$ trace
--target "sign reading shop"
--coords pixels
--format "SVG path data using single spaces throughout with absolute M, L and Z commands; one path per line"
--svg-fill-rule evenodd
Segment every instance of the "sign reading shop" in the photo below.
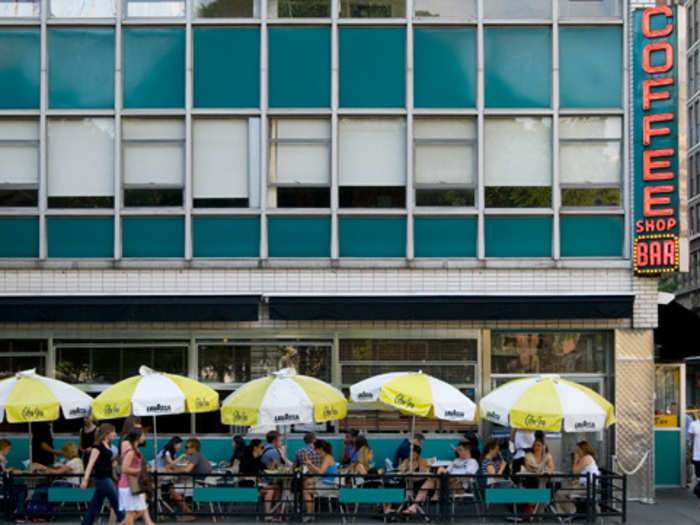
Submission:
M 638 275 L 652 275 L 679 270 L 679 179 L 678 106 L 677 19 L 675 9 L 665 5 L 634 11 L 634 162 L 635 166 L 634 183 L 634 232 L 634 270 Z

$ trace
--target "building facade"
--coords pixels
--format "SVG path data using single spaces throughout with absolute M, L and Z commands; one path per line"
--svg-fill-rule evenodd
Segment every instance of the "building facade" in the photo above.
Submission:
M 6 375 L 29 366 L 96 392 L 145 365 L 202 379 L 225 394 L 241 383 L 275 369 L 284 346 L 297 347 L 300 371 L 344 387 L 368 375 L 396 369 L 421 369 L 456 384 L 475 399 L 510 378 L 555 372 L 592 387 L 616 404 L 617 424 L 599 435 L 562 436 L 563 450 L 581 436 L 595 441 L 613 469 L 612 453 L 629 469 L 653 448 L 653 330 L 657 322 L 657 279 L 633 274 L 633 241 L 632 10 L 655 2 L 552 0 L 176 0 L 37 0 L 0 3 L 0 365 Z M 178 432 L 225 433 L 214 414 L 172 422 Z M 654 462 L 648 461 L 629 482 L 631 497 L 650 497 Z M 403 429 L 400 423 L 356 414 L 352 424 L 383 431 Z

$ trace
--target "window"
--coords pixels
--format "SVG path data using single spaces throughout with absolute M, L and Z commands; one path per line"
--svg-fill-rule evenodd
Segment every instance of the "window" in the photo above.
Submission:
M 526 374 L 549 373 L 571 374 L 590 373 L 602 373 L 606 371 L 606 361 L 613 349 L 613 333 L 605 331 L 597 332 L 524 332 L 493 332 L 491 338 L 491 369 L 493 374 Z
M 559 0 L 559 15 L 560 19 L 573 18 L 611 17 L 620 18 L 622 14 L 621 0 Z
M 330 18 L 330 0 L 268 0 L 268 17 L 275 18 Z
M 40 0 L 4 0 L 0 2 L 0 18 L 29 17 L 38 17 L 40 14 Z
M 406 158 L 405 129 L 405 120 L 396 118 L 373 119 L 353 118 L 343 118 L 339 124 L 339 171 L 340 207 L 405 207 L 405 162 Z
M 10 377 L 18 372 L 36 367 L 36 372 L 42 376 L 46 373 L 45 363 L 46 359 L 47 345 L 46 340 L 23 339 L 0 339 L 0 379 Z
M 330 121 L 326 119 L 272 119 L 270 123 L 270 153 L 269 166 L 270 172 L 268 201 L 269 207 L 326 208 L 330 206 Z
M 126 0 L 126 17 L 184 17 L 185 13 L 185 4 L 184 0 Z
M 37 120 L 3 119 L 0 123 L 0 156 L 2 160 L 0 164 L 0 207 L 13 207 L 30 206 L 34 207 L 38 205 L 39 155 L 39 126 Z
M 476 4 L 475 0 L 414 0 L 414 16 L 417 18 L 431 18 L 435 17 L 448 18 L 460 18 L 472 20 L 476 18 Z
M 50 258 L 112 258 L 114 253 L 114 217 L 82 217 L 48 216 L 46 220 L 47 251 Z
M 184 258 L 185 228 L 184 217 L 178 216 L 141 217 L 128 216 L 122 218 L 122 253 L 125 258 Z
M 560 178 L 562 206 L 621 206 L 622 144 L 622 118 L 618 117 L 577 116 L 560 118 Z
M 690 219 L 689 223 L 690 235 L 694 235 L 697 229 L 697 225 L 696 208 L 693 206 L 689 206 L 689 212 Z
M 415 171 L 416 206 L 474 206 L 477 165 L 476 124 L 475 119 L 416 119 L 414 123 Z
M 406 13 L 405 4 L 405 0 L 339 0 L 341 17 L 360 18 L 378 18 L 405 17 Z
M 350 216 L 340 216 L 338 223 L 339 257 L 372 258 L 406 258 L 406 218 L 393 216 L 378 217 L 362 216 L 358 217 Z
M 485 219 L 485 257 L 511 257 L 528 258 L 541 257 L 552 258 L 552 238 L 553 220 L 551 216 L 546 217 L 530 216 L 494 216 L 488 215 Z
M 487 0 L 484 4 L 484 17 L 488 19 L 551 19 L 552 15 L 552 0 L 528 0 L 528 2 L 508 0 Z
M 269 216 L 267 226 L 268 234 L 268 253 L 270 258 L 305 258 L 309 257 L 326 258 L 330 257 L 331 229 L 331 222 L 330 217 L 317 216 L 307 217 Z
M 50 0 L 50 16 L 57 18 L 111 18 L 115 16 L 117 0 L 85 0 L 78 2 L 74 0 Z
M 124 206 L 182 206 L 183 200 L 182 192 L 184 184 L 184 122 L 179 119 L 124 119 L 122 123 L 123 141 L 123 162 Z
M 341 384 L 345 387 L 377 374 L 400 371 L 420 370 L 464 390 L 472 390 L 471 397 L 477 381 L 477 339 L 410 340 L 374 339 L 345 339 L 340 341 Z
M 39 109 L 40 81 L 40 28 L 1 28 L 0 33 L 0 47 L 3 51 L 2 58 L 2 67 L 0 67 L 0 109 Z
M 695 92 L 695 86 L 694 63 L 694 55 L 689 53 L 688 60 L 687 73 L 689 86 L 688 93 L 689 98 L 693 96 Z
M 259 16 L 259 11 L 258 0 L 194 0 L 193 4 L 194 16 L 202 18 L 251 18 Z
M 259 118 L 243 119 L 218 119 L 201 118 L 193 120 L 193 207 L 259 207 L 259 166 L 256 155 L 251 152 L 257 150 L 259 126 Z
M 551 143 L 551 118 L 543 117 L 519 117 L 515 118 L 486 118 L 485 123 L 485 198 L 487 207 L 551 207 L 552 190 L 551 177 L 552 148 Z
M 624 215 L 606 216 L 593 216 L 587 215 L 561 215 L 560 220 L 560 253 L 562 257 L 622 257 L 623 253 L 624 233 Z M 595 231 L 595 235 L 590 234 Z
M 49 119 L 47 135 L 48 147 L 48 207 L 92 208 L 105 208 L 113 206 L 114 187 L 114 122 L 112 118 L 86 118 L 84 119 Z
M 39 222 L 38 217 L 0 217 L 0 258 L 36 258 L 39 254 Z
M 693 147 L 695 140 L 695 117 L 694 104 L 691 105 L 688 111 L 689 131 L 689 147 Z

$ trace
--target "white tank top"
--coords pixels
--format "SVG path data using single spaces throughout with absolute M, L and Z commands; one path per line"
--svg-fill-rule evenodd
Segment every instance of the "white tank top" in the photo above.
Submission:
M 587 480 L 586 474 L 590 474 L 591 476 L 600 474 L 596 461 L 591 457 L 592 460 L 590 464 L 586 465 L 580 472 L 581 477 L 579 478 L 581 483 L 586 486 Z

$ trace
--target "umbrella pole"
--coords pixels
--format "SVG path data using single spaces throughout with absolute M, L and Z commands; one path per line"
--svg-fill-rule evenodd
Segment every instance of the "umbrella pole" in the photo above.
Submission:
M 29 469 L 31 473 L 31 467 L 33 463 L 33 446 L 32 431 L 32 427 L 31 422 L 28 423 L 29 427 Z
M 153 416 L 153 423 L 154 443 L 153 447 L 154 451 L 154 465 L 156 464 L 157 452 L 157 433 L 156 420 L 156 416 Z
M 409 437 L 410 446 L 409 461 L 409 471 L 412 475 L 413 469 L 413 447 L 414 449 L 413 437 L 415 433 L 415 415 L 413 415 L 412 420 L 411 429 Z

